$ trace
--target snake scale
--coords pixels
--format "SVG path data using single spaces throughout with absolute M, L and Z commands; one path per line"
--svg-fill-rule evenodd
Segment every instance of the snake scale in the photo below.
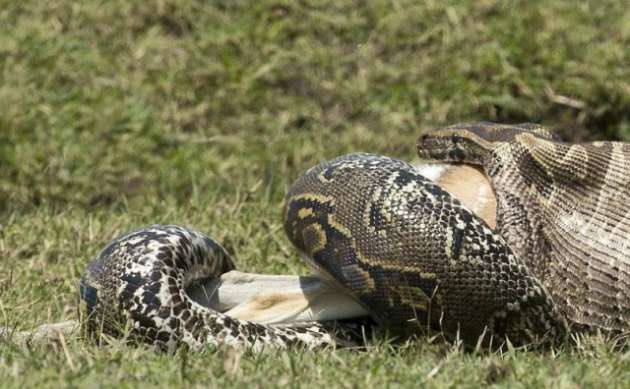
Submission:
M 567 144 L 556 140 L 542 127 L 533 124 L 509 125 L 477 123 L 450 126 L 419 137 L 417 154 L 424 159 L 478 166 L 489 179 L 496 198 L 496 226 L 492 227 L 443 188 L 423 176 L 409 164 L 388 157 L 356 153 L 318 164 L 299 177 L 287 193 L 283 223 L 288 237 L 318 276 L 344 290 L 362 305 L 378 325 L 401 337 L 436 330 L 470 345 L 501 343 L 561 342 L 573 331 L 627 332 L 630 328 L 630 212 L 627 204 L 630 187 L 630 144 L 610 142 Z M 346 341 L 350 337 L 343 324 L 314 322 L 299 326 L 273 326 L 235 319 L 197 303 L 185 293 L 187 285 L 220 275 L 235 266 L 222 246 L 192 228 L 158 225 L 127 234 L 111 242 L 89 265 L 81 281 L 81 297 L 87 307 L 89 328 L 119 335 L 124 328 L 133 337 L 169 348 L 184 343 L 196 348 L 209 344 L 247 345 L 259 349 L 268 345 L 284 347 L 294 344 L 316 347 Z

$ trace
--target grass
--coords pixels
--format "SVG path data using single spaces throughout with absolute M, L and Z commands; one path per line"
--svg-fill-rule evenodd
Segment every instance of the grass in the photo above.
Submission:
M 352 151 L 368 151 L 412 160 L 415 137 L 427 129 L 460 121 L 543 122 L 570 140 L 613 139 L 630 141 L 630 13 L 624 2 L 518 1 L 439 2 L 375 1 L 260 2 L 128 1 L 0 1 L 0 205 L 0 325 L 22 329 L 76 317 L 78 279 L 87 263 L 112 237 L 142 225 L 167 222 L 194 226 L 221 241 L 235 257 L 239 268 L 259 272 L 295 274 L 307 272 L 281 230 L 281 210 L 284 191 L 301 172 L 321 160 Z M 115 342 L 101 347 L 74 337 L 61 342 L 23 348 L 11 342 L 0 343 L 0 387 L 63 386 L 284 386 L 315 387 L 495 386 L 624 387 L 630 380 L 630 354 L 597 337 L 587 338 L 576 347 L 542 352 L 466 353 L 454 346 L 421 341 L 396 349 L 381 343 L 368 351 L 330 350 L 314 353 L 296 350 L 249 355 L 225 349 L 170 355 Z

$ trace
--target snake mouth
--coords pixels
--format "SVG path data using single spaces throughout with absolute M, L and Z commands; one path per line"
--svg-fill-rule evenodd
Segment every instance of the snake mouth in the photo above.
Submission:
M 299 323 L 307 323 L 351 319 L 368 315 L 367 311 L 345 291 L 318 277 L 310 276 L 268 275 L 230 271 L 217 278 L 209 279 L 203 282 L 191 284 L 186 291 L 192 300 L 209 309 L 220 312 L 233 318 L 265 324 L 282 325 L 299 325 Z

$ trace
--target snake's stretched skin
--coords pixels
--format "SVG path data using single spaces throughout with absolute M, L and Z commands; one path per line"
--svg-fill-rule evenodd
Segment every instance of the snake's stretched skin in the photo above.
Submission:
M 405 162 L 369 154 L 352 154 L 314 166 L 296 181 L 287 194 L 284 216 L 286 234 L 321 278 L 341 288 L 358 301 L 378 324 L 401 336 L 435 330 L 470 344 L 510 341 L 517 345 L 541 340 L 562 341 L 570 331 L 599 330 L 622 332 L 630 330 L 630 276 L 629 245 L 630 217 L 628 211 L 630 145 L 609 142 L 573 145 L 553 141 L 545 129 L 532 125 L 507 126 L 482 123 L 449 127 L 421 137 L 417 146 L 421 157 L 443 161 L 479 165 L 490 179 L 497 201 L 496 228 L 492 228 L 451 195 Z M 185 343 L 197 348 L 210 344 L 235 344 L 255 347 L 297 344 L 315 347 L 348 340 L 347 332 L 331 323 L 310 323 L 300 327 L 270 326 L 235 319 L 195 302 L 184 290 L 194 282 L 219 275 L 235 267 L 222 247 L 195 230 L 176 226 L 155 226 L 128 234 L 112 242 L 91 263 L 81 281 L 81 295 L 87 306 L 89 327 L 116 335 L 126 330 L 136 339 L 167 346 Z

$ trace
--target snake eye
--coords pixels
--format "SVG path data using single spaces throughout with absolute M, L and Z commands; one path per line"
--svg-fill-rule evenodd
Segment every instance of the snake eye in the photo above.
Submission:
M 457 147 L 455 144 L 456 147 L 453 147 L 449 154 L 450 154 L 450 158 L 457 161 L 464 160 L 466 156 L 465 152 L 461 147 Z

